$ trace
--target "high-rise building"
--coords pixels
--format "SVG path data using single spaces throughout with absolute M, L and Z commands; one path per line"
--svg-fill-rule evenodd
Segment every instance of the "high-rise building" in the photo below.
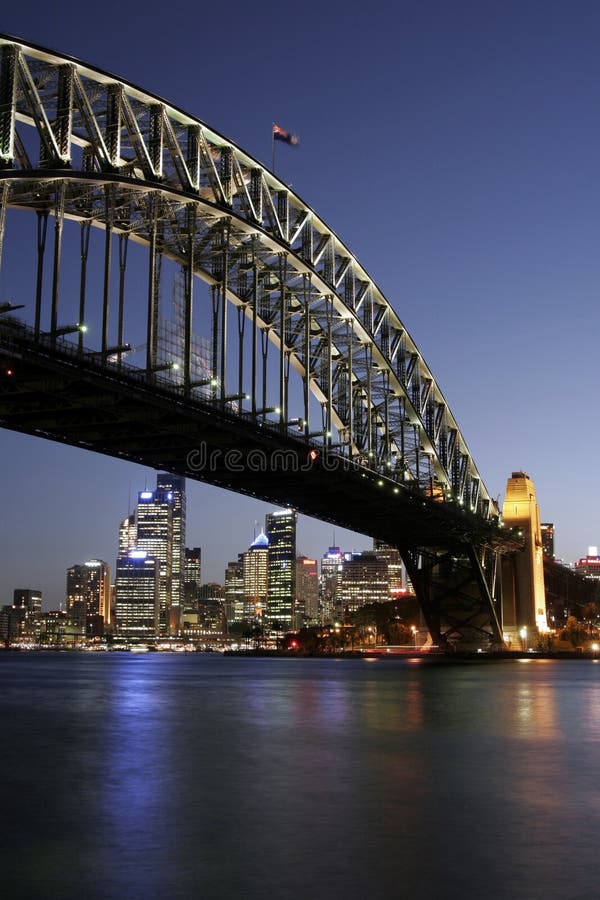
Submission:
M 337 614 L 342 614 L 337 608 L 339 600 L 344 555 L 338 546 L 331 546 L 321 559 L 321 597 L 323 620 L 327 622 L 333 621 Z
M 22 636 L 36 641 L 39 639 L 41 619 L 42 597 L 42 592 L 34 589 L 15 589 L 13 593 L 13 603 L 12 607 L 6 607 L 9 617 L 20 623 L 21 633 Z M 13 611 L 12 615 L 10 612 L 11 608 Z
M 199 592 L 201 584 L 201 547 L 195 547 L 193 548 L 185 548 L 184 585 L 184 591 L 183 608 L 186 613 L 194 612 L 198 612 L 198 606 Z
M 163 491 L 167 496 L 172 495 L 172 542 L 171 565 L 171 629 L 177 631 L 179 628 L 181 608 L 184 601 L 184 588 L 186 555 L 185 551 L 186 539 L 186 500 L 185 477 L 160 472 L 157 476 L 157 493 Z
M 553 523 L 541 523 L 541 533 L 543 556 L 551 560 L 555 559 L 554 542 L 554 536 L 555 532 Z
M 110 570 L 108 564 L 101 560 L 92 559 L 82 564 L 77 564 L 67 569 L 66 588 L 66 607 L 68 622 L 78 628 L 81 634 L 89 637 L 103 635 L 105 626 L 110 624 L 111 617 L 110 594 Z
M 372 552 L 355 553 L 343 561 L 340 598 L 344 613 L 350 613 L 365 605 L 389 601 L 389 587 L 387 562 Z
M 237 560 L 228 562 L 225 572 L 225 613 L 226 621 L 229 623 L 242 621 L 244 617 L 244 573 L 243 554 L 239 554 Z
M 269 540 L 262 531 L 253 542 L 248 551 L 242 554 L 243 570 L 243 619 L 249 621 L 256 619 L 262 619 L 265 614 L 267 604 L 268 586 Z
M 136 518 L 135 513 L 131 513 L 119 524 L 118 555 L 127 553 L 131 549 L 135 549 L 137 537 Z
M 265 530 L 269 543 L 267 609 L 267 621 L 270 626 L 286 630 L 293 627 L 294 616 L 296 565 L 296 538 L 297 512 L 291 508 L 267 514 Z
M 139 492 L 136 510 L 136 549 L 146 551 L 148 556 L 156 560 L 159 571 L 159 629 L 162 634 L 169 634 L 171 629 L 172 579 L 173 537 L 173 514 L 174 500 L 173 491 L 158 489 L 154 491 L 146 490 Z M 119 589 L 117 583 L 117 603 Z
M 581 558 L 574 564 L 574 569 L 577 574 L 589 579 L 600 579 L 600 556 L 598 556 L 598 550 L 597 546 L 592 546 L 588 548 L 588 556 Z
M 117 559 L 116 584 L 116 617 L 118 634 L 125 637 L 147 639 L 152 638 L 157 635 L 159 627 L 160 603 L 159 591 L 160 583 L 160 565 L 145 549 L 131 549 Z
M 296 586 L 295 625 L 296 629 L 309 624 L 318 624 L 320 621 L 318 568 L 316 560 L 305 556 L 299 556 L 296 561 Z

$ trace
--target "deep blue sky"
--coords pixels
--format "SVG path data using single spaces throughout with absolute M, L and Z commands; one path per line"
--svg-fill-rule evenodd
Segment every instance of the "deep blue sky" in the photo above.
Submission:
M 600 6 L 595 2 L 406 2 L 365 4 L 359 13 L 347 2 L 188 4 L 62 3 L 59 12 L 36 0 L 1 11 L 0 30 L 81 58 L 163 96 L 222 132 L 264 163 L 270 164 L 272 120 L 300 134 L 300 148 L 278 147 L 278 172 L 349 245 L 395 307 L 439 381 L 491 493 L 502 498 L 510 471 L 524 468 L 535 481 L 543 520 L 556 522 L 557 553 L 569 562 L 586 553 L 589 544 L 600 544 L 598 448 L 600 429 L 597 407 L 600 261 L 600 53 Z M 2 554 L 0 604 L 11 600 L 13 587 L 40 587 L 50 607 L 63 600 L 65 567 L 95 555 L 115 565 L 117 522 L 127 511 L 128 495 L 155 479 L 149 470 L 2 431 Z M 203 546 L 206 579 L 222 580 L 224 564 L 249 544 L 254 522 L 271 508 L 212 488 L 190 483 L 188 544 Z M 331 528 L 303 519 L 298 550 L 319 557 L 331 541 Z M 339 532 L 338 542 L 349 548 L 370 542 Z

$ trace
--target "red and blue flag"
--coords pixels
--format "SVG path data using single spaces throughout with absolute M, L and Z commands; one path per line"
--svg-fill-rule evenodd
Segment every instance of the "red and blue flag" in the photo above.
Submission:
M 299 138 L 282 128 L 277 124 L 273 123 L 273 136 L 274 140 L 281 141 L 291 146 L 295 146 L 299 144 Z

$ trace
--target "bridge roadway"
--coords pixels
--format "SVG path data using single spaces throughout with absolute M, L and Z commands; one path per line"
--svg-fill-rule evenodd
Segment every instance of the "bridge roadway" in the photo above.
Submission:
M 0 320 L 0 426 L 159 469 L 202 481 L 282 506 L 291 506 L 312 517 L 377 538 L 410 551 L 439 547 L 462 547 L 466 542 L 498 544 L 506 538 L 494 522 L 466 512 L 453 504 L 437 502 L 304 438 L 292 428 L 261 421 L 216 400 L 189 397 L 156 375 L 150 384 L 143 370 L 105 362 L 97 353 L 81 353 L 67 341 L 47 337 L 36 341 L 30 329 Z

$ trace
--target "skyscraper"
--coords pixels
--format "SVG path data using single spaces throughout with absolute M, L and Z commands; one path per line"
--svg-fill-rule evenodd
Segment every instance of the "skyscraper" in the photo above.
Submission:
M 297 512 L 291 508 L 267 514 L 265 531 L 269 542 L 268 567 L 267 621 L 270 626 L 288 630 L 293 627 L 294 607 L 296 592 L 295 588 L 296 570 L 296 536 Z
M 181 608 L 184 601 L 184 581 L 186 534 L 186 502 L 185 477 L 160 472 L 157 476 L 157 493 L 161 491 L 167 495 L 172 494 L 172 541 L 171 564 L 171 629 L 176 632 L 179 628 Z
M 250 621 L 263 618 L 266 610 L 268 589 L 269 540 L 262 531 L 246 552 L 242 555 L 243 569 L 243 619 Z
M 341 584 L 342 570 L 344 555 L 338 546 L 329 547 L 327 554 L 322 555 L 321 562 L 321 590 L 323 621 L 332 621 L 336 616 L 336 608 L 339 598 Z
M 160 564 L 149 555 L 146 550 L 132 549 L 120 555 L 117 561 L 116 584 L 116 614 L 118 635 L 125 637 L 147 639 L 154 637 L 158 632 L 160 607 L 159 598 Z
M 170 634 L 171 618 L 172 589 L 173 525 L 173 508 L 174 504 L 173 491 L 158 489 L 154 491 L 139 491 L 136 512 L 136 549 L 147 552 L 148 556 L 156 560 L 158 567 L 159 595 L 159 629 L 162 634 Z M 117 603 L 118 601 L 118 583 L 117 585 Z
M 387 563 L 388 571 L 389 594 L 391 599 L 396 597 L 404 591 L 404 574 L 402 561 L 398 549 L 391 545 L 374 538 L 374 543 L 373 548 L 376 555 Z
M 553 523 L 541 523 L 541 533 L 543 556 L 551 560 L 555 559 L 554 544 L 554 537 L 555 531 Z

